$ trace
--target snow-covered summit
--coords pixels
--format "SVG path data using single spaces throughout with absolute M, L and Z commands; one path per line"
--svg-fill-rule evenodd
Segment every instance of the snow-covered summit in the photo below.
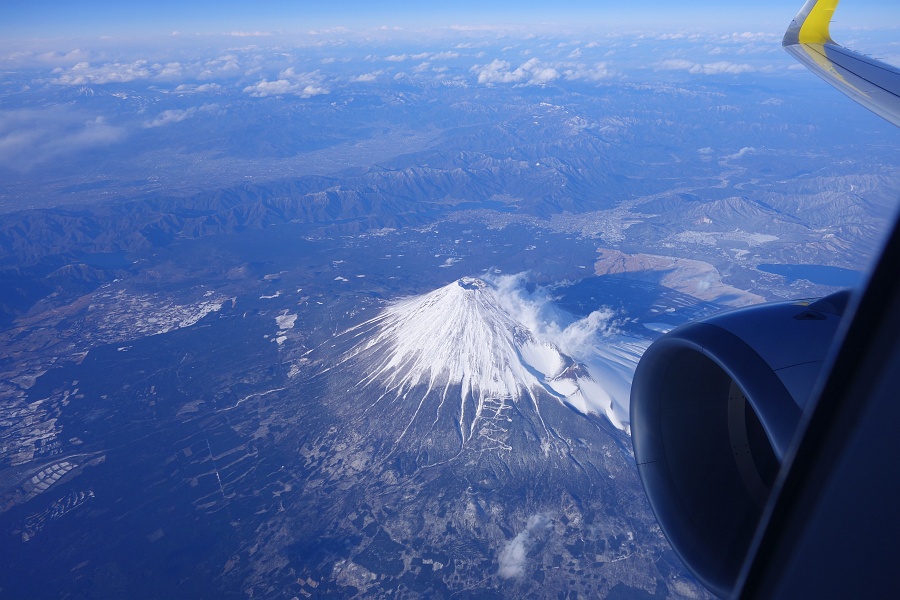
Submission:
M 538 384 L 537 376 L 520 357 L 518 340 L 528 338 L 528 332 L 518 324 L 502 309 L 488 284 L 480 279 L 464 278 L 424 295 L 403 299 L 391 305 L 372 322 L 377 328 L 373 336 L 359 348 L 364 353 L 373 351 L 380 359 L 374 363 L 367 379 L 380 382 L 401 394 L 418 385 L 425 385 L 429 389 L 457 385 L 479 399 L 479 405 L 486 397 L 519 399 L 526 390 Z
M 609 336 L 592 361 L 583 362 L 565 353 L 553 337 L 563 338 L 564 328 L 530 327 L 524 323 L 534 320 L 521 314 L 522 298 L 510 298 L 510 290 L 481 279 L 465 277 L 429 293 L 401 299 L 387 306 L 377 317 L 349 331 L 358 341 L 347 358 L 361 365 L 365 374 L 358 387 L 380 389 L 380 400 L 397 405 L 398 417 L 407 421 L 403 434 L 418 420 L 433 420 L 432 427 L 442 419 L 453 420 L 464 443 L 473 436 L 485 419 L 501 419 L 508 409 L 534 412 L 540 420 L 540 391 L 566 402 L 583 412 L 595 412 L 606 415 L 615 426 L 627 431 L 627 398 L 632 373 L 644 345 L 629 346 Z

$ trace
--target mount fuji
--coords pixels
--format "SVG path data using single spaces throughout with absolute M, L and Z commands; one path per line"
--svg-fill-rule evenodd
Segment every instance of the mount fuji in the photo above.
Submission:
M 442 422 L 455 432 L 459 449 L 471 443 L 479 432 L 503 449 L 509 446 L 500 436 L 510 411 L 529 412 L 545 443 L 550 430 L 541 413 L 541 402 L 561 400 L 583 413 L 591 412 L 606 416 L 613 425 L 627 433 L 628 393 L 633 372 L 646 342 L 616 332 L 611 311 L 599 310 L 580 320 L 553 309 L 547 297 L 524 294 L 518 278 L 502 278 L 496 281 L 465 277 L 431 292 L 395 301 L 374 318 L 345 333 L 357 342 L 344 359 L 355 364 L 364 375 L 356 384 L 356 389 L 378 389 L 377 403 L 389 403 L 393 419 L 404 424 L 397 441 L 415 431 L 417 440 L 432 434 Z
M 291 511 L 273 514 L 271 528 L 258 534 L 268 540 L 266 564 L 292 564 L 291 576 L 351 586 L 362 596 L 393 590 L 444 598 L 462 590 L 473 597 L 545 597 L 569 594 L 632 597 L 705 597 L 701 589 L 690 580 L 659 532 L 637 478 L 627 432 L 627 391 L 633 367 L 646 341 L 621 333 L 614 312 L 602 308 L 581 319 L 558 309 L 546 289 L 527 290 L 522 277 L 465 277 L 424 294 L 404 297 L 383 305 L 377 315 L 339 333 L 306 354 L 305 377 L 297 377 L 292 410 L 301 426 L 295 441 L 305 474 L 291 489 L 292 514 L 316 515 L 316 519 L 291 519 Z M 260 574 L 259 585 L 278 573 Z M 271 531 L 281 532 L 273 545 Z

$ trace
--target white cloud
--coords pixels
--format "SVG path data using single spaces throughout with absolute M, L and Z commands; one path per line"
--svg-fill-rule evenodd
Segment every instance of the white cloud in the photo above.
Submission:
M 681 40 L 695 41 L 701 38 L 700 34 L 695 32 L 677 32 L 675 33 L 667 33 L 657 36 L 656 39 L 662 41 L 683 41 Z
M 243 93 L 248 93 L 254 97 L 262 97 L 282 95 L 294 93 L 299 90 L 299 85 L 291 82 L 285 79 L 281 79 L 269 82 L 266 78 L 254 85 L 248 86 L 243 89 Z
M 125 137 L 125 129 L 108 124 L 103 117 L 86 117 L 78 113 L 72 113 L 60 108 L 43 110 L 32 110 L 0 111 L 0 166 L 26 172 L 34 166 L 110 145 Z
M 555 68 L 544 66 L 538 58 L 532 58 L 513 70 L 510 69 L 510 64 L 506 61 L 496 59 L 489 64 L 484 66 L 477 65 L 471 69 L 478 74 L 478 83 L 489 85 L 497 83 L 515 83 L 525 85 L 538 85 L 548 83 L 560 77 L 559 73 Z
M 748 64 L 742 64 L 726 61 L 719 61 L 711 63 L 697 63 L 683 59 L 669 59 L 657 63 L 657 70 L 686 71 L 692 74 L 712 75 L 727 74 L 733 75 L 757 71 L 758 69 Z
M 688 71 L 698 64 L 684 59 L 668 59 L 657 64 L 657 67 L 662 70 L 688 70 Z
M 524 569 L 526 561 L 526 554 L 527 550 L 526 545 L 529 540 L 529 534 L 527 530 L 518 535 L 504 546 L 498 558 L 499 566 L 499 575 L 504 578 L 521 577 L 524 573 Z
M 493 278 L 487 277 L 497 289 L 497 295 L 506 311 L 531 331 L 540 339 L 554 344 L 564 353 L 578 360 L 593 354 L 599 343 L 599 338 L 618 334 L 618 324 L 615 313 L 607 307 L 603 307 L 580 319 L 575 319 L 557 309 L 549 292 L 541 287 L 530 293 L 525 290 L 526 273 Z
M 317 30 L 308 30 L 308 35 L 315 36 L 331 34 L 345 35 L 346 34 L 351 33 L 351 31 L 348 27 L 342 26 L 334 26 L 336 27 L 325 28 Z
M 497 32 L 503 30 L 503 26 L 493 25 L 463 25 L 455 24 L 448 27 L 451 31 L 472 32 Z M 491 42 L 475 42 L 471 43 L 467 42 L 463 42 L 456 45 L 457 48 L 471 48 L 489 45 Z
M 200 111 L 205 112 L 217 112 L 221 107 L 217 104 L 205 104 L 199 107 L 190 107 L 186 109 L 172 109 L 166 110 L 161 113 L 154 119 L 144 123 L 144 128 L 153 128 L 180 122 L 193 117 Z
M 775 43 L 781 40 L 782 35 L 769 32 L 733 32 L 733 33 L 722 36 L 718 39 L 724 42 L 742 43 L 753 42 L 758 42 Z
M 755 154 L 757 151 L 755 147 L 743 147 L 736 153 L 723 157 L 724 160 L 728 160 L 737 159 L 741 158 L 748 154 Z
M 91 53 L 81 49 L 74 49 L 67 52 L 62 52 L 54 51 L 42 53 L 37 57 L 42 61 L 48 64 L 65 65 L 73 65 L 81 62 L 85 62 L 91 60 Z
M 184 110 L 173 109 L 171 110 L 166 110 L 161 113 L 154 119 L 144 124 L 144 128 L 151 128 L 158 127 L 172 123 L 180 122 L 192 117 L 196 113 L 197 109 L 195 106 Z
M 256 84 L 245 87 L 242 91 L 256 97 L 277 96 L 291 94 L 306 98 L 329 93 L 329 89 L 323 83 L 321 74 L 317 71 L 297 73 L 293 67 L 281 71 L 278 79 L 274 81 L 269 81 L 265 78 Z
M 88 62 L 81 62 L 74 65 L 68 70 L 57 68 L 53 72 L 59 76 L 52 81 L 57 84 L 70 85 L 81 85 L 115 83 L 129 82 L 138 79 L 146 79 L 153 75 L 147 60 L 140 60 L 130 63 L 108 63 L 94 67 Z
M 181 84 L 176 87 L 174 91 L 185 93 L 191 93 L 196 92 L 201 93 L 217 91 L 223 88 L 221 85 L 214 83 L 209 83 L 198 85 L 186 84 Z
M 198 76 L 199 79 L 211 79 L 215 77 L 232 76 L 241 72 L 241 66 L 238 57 L 234 55 L 226 55 L 208 61 L 203 65 L 203 69 Z
M 589 67 L 584 65 L 579 65 L 573 68 L 565 69 L 564 74 L 566 79 L 575 80 L 598 81 L 611 78 L 615 75 L 614 71 L 608 68 L 608 63 L 604 62 L 599 62 L 594 65 Z
M 124 83 L 143 80 L 177 82 L 193 79 L 207 80 L 219 77 L 232 77 L 242 73 L 241 59 L 236 55 L 230 54 L 224 56 L 187 62 L 171 61 L 152 62 L 146 59 L 141 59 L 130 62 L 109 62 L 101 63 L 86 61 L 81 61 L 69 67 L 57 67 L 52 72 L 54 76 L 50 83 L 65 85 L 98 85 L 114 83 Z
M 489 64 L 483 67 L 477 65 L 472 69 L 478 73 L 478 83 L 483 83 L 487 84 L 496 83 L 504 83 L 517 81 L 516 77 L 510 72 L 510 64 L 506 61 L 496 59 Z
M 243 31 L 233 31 L 225 34 L 225 35 L 235 37 L 265 37 L 274 35 L 270 32 L 256 31 L 249 32 Z
M 156 77 L 163 78 L 174 78 L 183 76 L 184 72 L 182 64 L 178 62 L 170 62 L 163 65 L 155 64 L 151 67 L 156 71 Z
M 551 527 L 551 522 L 546 516 L 538 514 L 529 518 L 525 529 L 504 545 L 499 554 L 498 559 L 499 567 L 498 574 L 504 578 L 516 578 L 524 576 L 527 559 L 527 552 L 531 544 L 533 536 L 541 534 Z
M 382 75 L 385 71 L 379 70 L 372 72 L 368 73 L 359 75 L 352 78 L 351 77 L 351 81 L 365 83 L 375 82 L 378 76 Z
M 542 84 L 551 82 L 559 77 L 559 72 L 552 68 L 543 68 L 533 72 L 533 76 L 529 83 L 530 84 Z
M 68 51 L 54 50 L 46 50 L 42 48 L 38 50 L 18 50 L 5 55 L 4 50 L 0 50 L 0 62 L 9 67 L 33 66 L 48 67 L 69 67 L 82 62 L 89 62 L 95 58 L 94 52 L 77 48 Z
M 304 87 L 300 94 L 301 97 L 308 98 L 313 96 L 329 94 L 329 90 L 321 86 L 311 84 Z
M 402 54 L 400 55 L 391 55 L 387 56 L 384 60 L 392 62 L 401 62 L 405 61 L 410 57 L 406 54 Z

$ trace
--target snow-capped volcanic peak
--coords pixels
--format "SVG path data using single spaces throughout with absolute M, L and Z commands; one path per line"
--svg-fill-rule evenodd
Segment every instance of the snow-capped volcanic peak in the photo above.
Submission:
M 480 420 L 500 418 L 512 403 L 527 402 L 528 408 L 520 405 L 518 410 L 531 410 L 540 419 L 537 391 L 541 390 L 582 410 L 606 414 L 617 427 L 627 430 L 626 416 L 606 385 L 593 379 L 588 368 L 566 355 L 554 341 L 522 324 L 504 293 L 492 284 L 480 279 L 466 277 L 424 295 L 405 298 L 388 305 L 378 316 L 348 332 L 358 341 L 346 358 L 360 365 L 366 373 L 359 386 L 381 389 L 379 401 L 386 400 L 397 407 L 397 418 L 407 422 L 405 432 L 417 419 L 440 420 L 442 413 L 452 414 L 464 442 L 473 435 Z M 630 377 L 626 374 L 625 386 L 630 385 Z
M 424 295 L 400 300 L 386 308 L 381 315 L 368 323 L 378 325 L 373 336 L 356 348 L 358 353 L 376 359 L 367 365 L 369 372 L 366 383 L 377 381 L 391 391 L 403 394 L 418 386 L 425 386 L 427 395 L 432 389 L 440 389 L 445 396 L 453 386 L 461 386 L 463 398 L 470 393 L 476 402 L 476 411 L 480 413 L 487 399 L 519 399 L 528 389 L 541 384 L 521 358 L 515 338 L 529 338 L 527 331 L 516 323 L 499 305 L 491 287 L 484 280 L 464 278 Z

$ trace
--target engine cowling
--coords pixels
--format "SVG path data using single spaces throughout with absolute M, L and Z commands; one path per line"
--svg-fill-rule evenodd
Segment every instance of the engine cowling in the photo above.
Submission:
M 666 537 L 686 565 L 706 587 L 721 597 L 732 591 L 778 470 L 793 438 L 803 410 L 813 392 L 851 292 L 845 290 L 819 300 L 765 304 L 724 313 L 676 328 L 651 344 L 635 371 L 631 397 L 632 440 L 638 469 L 653 510 Z

